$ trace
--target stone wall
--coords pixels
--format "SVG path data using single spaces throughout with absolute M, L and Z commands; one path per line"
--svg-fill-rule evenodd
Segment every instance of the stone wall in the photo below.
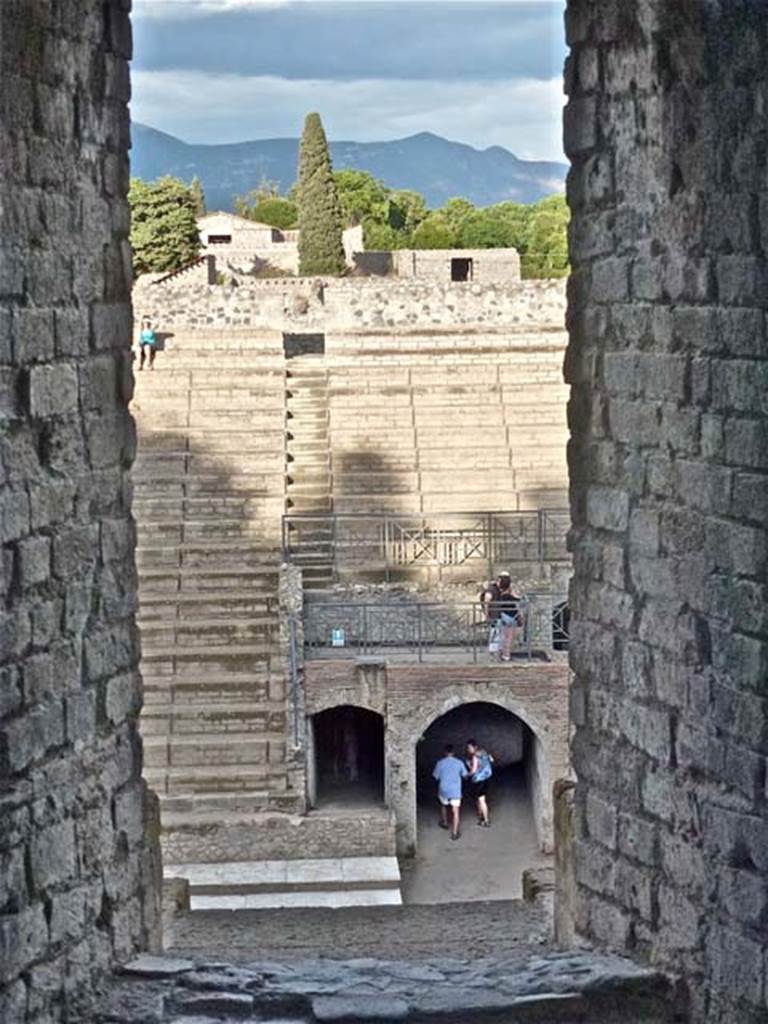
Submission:
M 130 253 L 128 247 L 128 60 L 132 43 L 126 3 L 76 0 L 58 4 L 5 0 L 0 6 L 0 547 L 0 1019 L 7 1024 L 88 1020 L 94 989 L 111 963 L 155 941 L 158 873 L 153 806 L 142 780 L 137 718 L 141 700 L 135 608 L 134 527 L 131 519 L 128 469 L 133 458 L 134 431 L 126 406 L 130 395 Z
M 535 332 L 562 333 L 565 313 L 565 285 L 563 281 L 526 281 L 518 283 L 447 283 L 355 278 L 329 281 L 309 278 L 291 278 L 244 282 L 236 286 L 201 287 L 199 281 L 187 282 L 182 277 L 158 286 L 143 278 L 135 285 L 134 300 L 137 308 L 157 322 L 161 328 L 209 328 L 247 327 L 298 331 L 304 321 L 306 329 L 322 329 L 330 334 L 364 329 L 407 330 L 447 328 L 455 333 L 470 326 L 504 330 L 513 324 L 517 331 L 527 328 Z
M 765 928 L 768 921 L 768 819 L 766 797 L 768 622 L 765 614 L 768 510 L 765 313 L 767 292 L 768 202 L 765 134 L 768 28 L 765 3 L 570 0 L 568 16 L 566 147 L 574 165 L 567 188 L 573 212 L 569 298 L 570 468 L 575 576 L 572 588 L 573 754 L 579 782 L 576 804 L 576 870 L 579 889 L 578 928 L 592 940 L 639 953 L 684 974 L 695 998 L 695 1021 L 754 1023 L 766 1020 Z
M 450 282 L 453 278 L 453 260 L 468 261 L 468 279 L 477 283 L 510 283 L 519 282 L 521 278 L 520 257 L 516 249 L 510 248 L 474 249 L 398 250 L 392 253 L 395 275 L 401 278 L 415 278 L 440 282 Z

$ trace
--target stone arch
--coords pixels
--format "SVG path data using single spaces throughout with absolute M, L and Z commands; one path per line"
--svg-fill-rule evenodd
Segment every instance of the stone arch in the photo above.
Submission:
M 387 800 L 396 817 L 398 852 L 412 856 L 416 849 L 417 829 L 416 744 L 432 723 L 462 705 L 485 703 L 497 706 L 515 716 L 529 729 L 534 741 L 533 759 L 539 782 L 531 789 L 539 844 L 543 852 L 551 852 L 553 848 L 553 808 L 551 786 L 555 776 L 552 771 L 554 747 L 557 741 L 552 729 L 539 713 L 535 712 L 510 688 L 509 683 L 478 682 L 473 684 L 458 681 L 440 687 L 440 691 L 421 704 L 419 715 L 410 715 L 401 727 L 394 729 L 391 718 L 387 744 Z M 562 746 L 567 741 L 563 735 Z

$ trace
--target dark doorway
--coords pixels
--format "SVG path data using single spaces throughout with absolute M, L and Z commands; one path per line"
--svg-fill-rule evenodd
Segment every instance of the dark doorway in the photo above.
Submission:
M 325 333 L 297 334 L 283 333 L 283 343 L 284 355 L 286 359 L 313 354 L 322 356 L 325 352 Z
M 526 868 L 548 862 L 540 847 L 536 821 L 546 781 L 536 738 L 527 725 L 513 713 L 491 702 L 477 701 L 457 706 L 433 722 L 416 746 L 417 806 L 417 844 L 415 856 L 404 877 L 405 902 L 428 903 L 520 898 L 522 891 L 522 873 Z M 452 842 L 447 832 L 438 828 L 439 806 L 432 770 L 446 743 L 454 744 L 456 756 L 464 757 L 466 740 L 472 738 L 494 757 L 494 771 L 487 793 L 491 828 L 478 828 L 475 802 L 466 786 L 461 809 L 461 834 L 458 842 Z
M 455 282 L 465 282 L 472 279 L 473 265 L 473 260 L 470 258 L 451 258 L 451 280 Z
M 313 717 L 314 753 L 318 806 L 339 805 L 344 807 L 374 803 L 381 804 L 384 798 L 384 730 L 382 716 L 363 708 L 347 705 L 323 711 Z

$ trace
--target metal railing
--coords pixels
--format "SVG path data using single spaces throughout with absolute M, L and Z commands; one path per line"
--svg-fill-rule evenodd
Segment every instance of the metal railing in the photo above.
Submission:
M 306 567 L 315 564 L 330 568 L 335 579 L 363 568 L 367 574 L 378 573 L 388 581 L 395 570 L 424 567 L 444 569 L 466 567 L 476 571 L 477 577 L 491 577 L 510 564 L 560 562 L 569 561 L 566 540 L 571 521 L 568 509 L 543 509 L 519 512 L 447 513 L 414 514 L 383 513 L 296 513 L 283 516 L 283 550 L 286 558 Z
M 376 602 L 305 602 L 303 623 L 306 658 L 351 657 L 387 655 L 403 660 L 449 660 L 459 654 L 474 663 L 488 656 L 489 628 L 483 607 L 478 603 L 461 603 L 404 601 Z M 554 651 L 567 649 L 568 641 L 566 606 L 564 595 L 547 593 L 529 593 L 519 603 L 522 625 L 512 654 L 529 658 L 542 656 L 549 657 Z

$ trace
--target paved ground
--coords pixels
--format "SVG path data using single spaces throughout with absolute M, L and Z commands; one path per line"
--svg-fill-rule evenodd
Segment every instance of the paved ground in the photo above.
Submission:
M 439 957 L 465 957 L 470 949 L 473 956 L 500 956 L 527 947 L 547 948 L 549 941 L 549 916 L 539 907 L 518 901 L 499 901 L 482 903 L 328 909 L 317 908 L 252 911 L 199 911 L 176 919 L 166 944 L 173 955 L 219 957 L 229 962 L 246 963 L 258 958 L 291 960 L 319 956 L 340 959 L 367 957 L 393 957 L 410 961 Z
M 496 899 L 501 900 L 519 899 L 522 895 L 522 872 L 529 867 L 552 865 L 552 859 L 539 851 L 530 801 L 521 768 L 495 780 L 490 797 L 492 824 L 490 830 L 477 827 L 473 806 L 467 800 L 462 808 L 462 836 L 457 842 L 452 841 L 447 832 L 437 827 L 438 810 L 436 801 L 422 804 L 419 810 L 418 850 L 414 860 L 401 862 L 403 898 L 406 903 L 439 903 Z

